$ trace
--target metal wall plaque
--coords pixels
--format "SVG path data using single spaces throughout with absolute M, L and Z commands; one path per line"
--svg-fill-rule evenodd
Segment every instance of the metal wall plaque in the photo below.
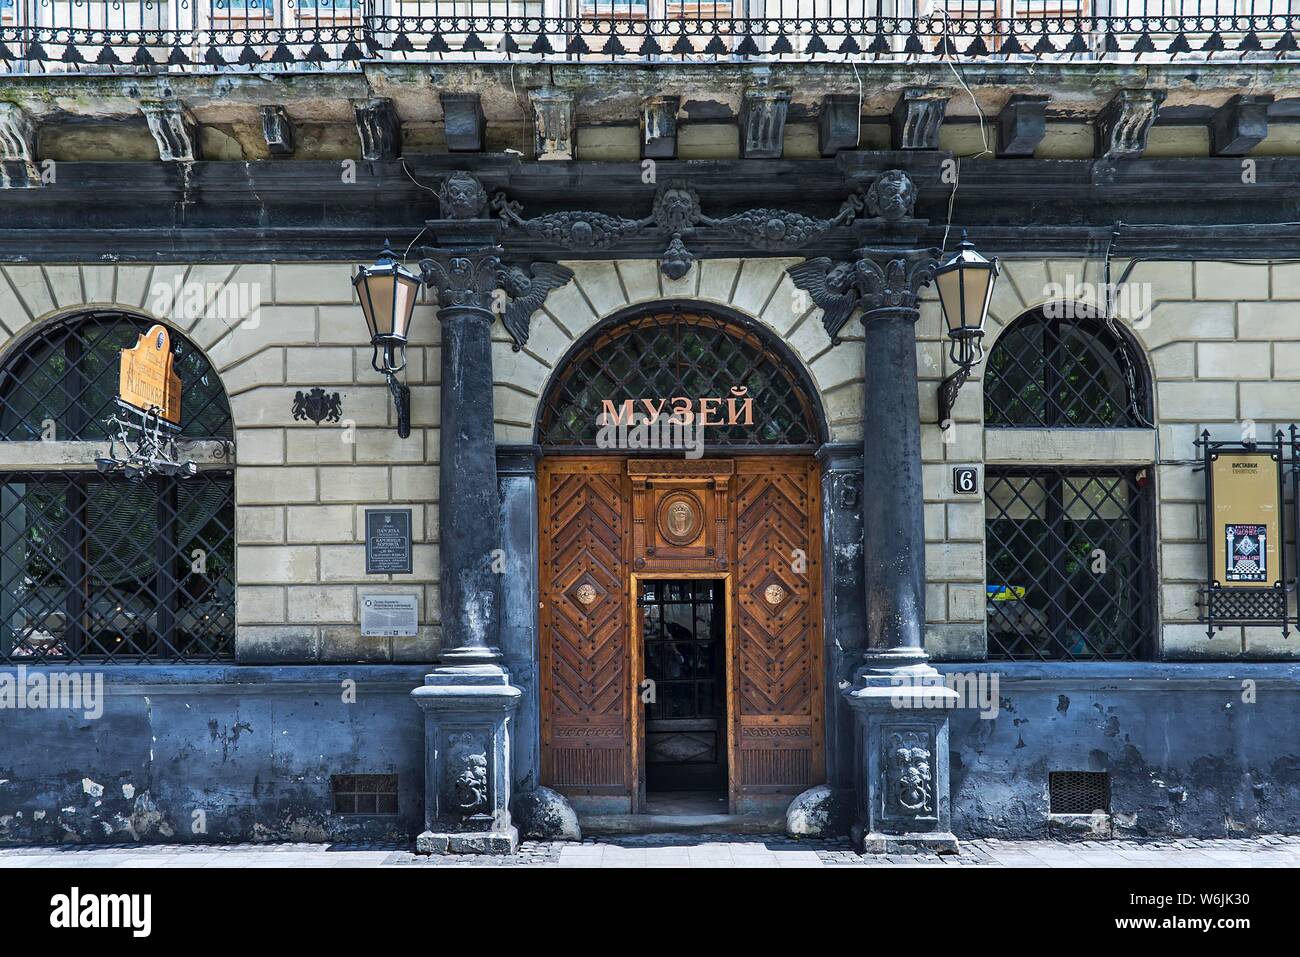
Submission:
M 162 418 L 174 424 L 180 424 L 181 381 L 174 369 L 174 358 L 167 329 L 161 325 L 154 325 L 146 332 L 140 335 L 135 346 L 121 350 L 119 374 L 119 399 L 141 410 L 157 409 Z
M 361 636 L 366 637 L 414 637 L 418 631 L 418 600 L 416 595 L 362 594 L 361 599 Z
M 409 574 L 413 572 L 411 531 L 412 527 L 412 508 L 399 509 L 366 509 L 365 517 L 366 574 Z
M 1220 451 L 1212 453 L 1210 459 L 1210 485 L 1212 508 L 1211 533 L 1213 555 L 1212 584 L 1228 588 L 1281 586 L 1282 578 L 1280 555 L 1282 545 L 1281 456 L 1278 450 L 1261 450 L 1255 451 Z

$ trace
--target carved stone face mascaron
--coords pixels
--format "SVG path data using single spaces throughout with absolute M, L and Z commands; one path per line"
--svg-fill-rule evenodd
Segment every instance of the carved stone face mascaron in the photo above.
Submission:
M 459 220 L 474 218 L 483 214 L 487 203 L 486 192 L 477 178 L 465 171 L 454 171 L 445 179 L 439 192 L 440 212 L 442 218 Z
M 869 210 L 882 219 L 888 222 L 897 222 L 912 218 L 916 200 L 916 189 L 910 178 L 903 171 L 892 170 L 884 173 L 873 182 L 868 192 L 867 203 Z

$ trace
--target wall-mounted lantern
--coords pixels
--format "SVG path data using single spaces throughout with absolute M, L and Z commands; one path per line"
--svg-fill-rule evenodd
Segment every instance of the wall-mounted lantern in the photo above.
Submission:
M 960 387 L 968 380 L 971 371 L 984 357 L 982 338 L 996 278 L 1000 270 L 997 260 L 987 260 L 977 252 L 963 230 L 962 241 L 957 250 L 935 268 L 934 277 L 950 340 L 949 356 L 958 369 L 942 381 L 939 391 L 939 424 L 950 420 Z
M 420 275 L 406 268 L 396 261 L 388 242 L 374 266 L 359 266 L 353 281 L 368 328 L 372 353 L 372 368 L 386 377 L 396 407 L 399 437 L 406 438 L 410 433 L 410 390 L 395 377 L 406 366 L 406 349 L 409 327 L 422 282 Z

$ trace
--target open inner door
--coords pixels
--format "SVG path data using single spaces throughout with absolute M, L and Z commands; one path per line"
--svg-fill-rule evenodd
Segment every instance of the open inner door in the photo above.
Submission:
M 727 786 L 725 581 L 713 579 L 679 579 L 675 580 L 639 580 L 638 597 L 642 629 L 645 779 L 646 801 L 677 792 L 712 792 L 725 800 Z

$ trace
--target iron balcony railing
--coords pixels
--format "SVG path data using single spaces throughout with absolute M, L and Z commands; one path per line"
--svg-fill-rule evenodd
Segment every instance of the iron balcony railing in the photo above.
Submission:
M 1300 0 L 730 0 L 217 0 L 0 0 L 0 69 L 6 72 L 203 72 L 249 70 L 354 69 L 366 62 L 412 61 L 675 62 L 832 61 L 1137 61 L 1273 59 L 1294 56 L 1300 48 Z

